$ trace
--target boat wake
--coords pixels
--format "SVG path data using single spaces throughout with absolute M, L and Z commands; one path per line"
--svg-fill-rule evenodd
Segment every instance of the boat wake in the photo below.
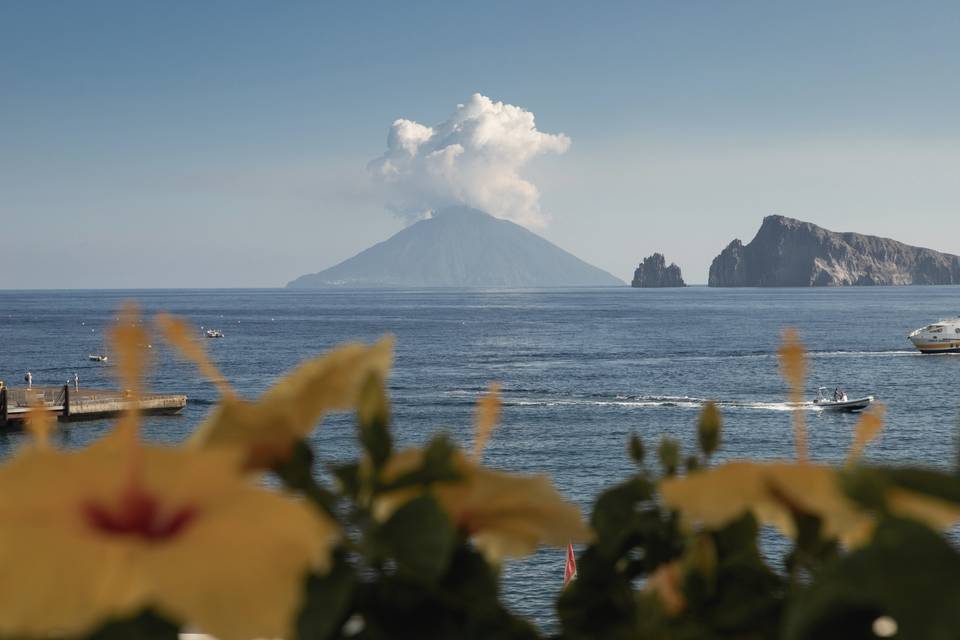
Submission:
M 584 406 L 639 408 L 671 408 L 700 409 L 712 400 L 687 396 L 618 396 L 611 399 L 581 398 L 546 398 L 542 399 L 522 398 L 504 398 L 504 404 L 510 406 Z M 791 411 L 798 408 L 813 411 L 823 410 L 812 402 L 791 403 L 787 402 L 770 402 L 723 400 L 713 400 L 719 408 L 736 410 Z
M 645 409 L 674 408 L 699 410 L 711 401 L 723 409 L 732 410 L 785 412 L 800 409 L 819 413 L 824 409 L 810 401 L 795 403 L 780 401 L 760 401 L 707 398 L 683 395 L 611 395 L 599 393 L 576 396 L 563 395 L 563 391 L 521 388 L 505 390 L 502 396 L 504 406 L 531 407 L 622 407 L 626 409 Z M 444 393 L 452 404 L 472 405 L 486 389 L 477 388 L 473 389 L 451 390 Z
M 814 358 L 847 357 L 853 356 L 858 357 L 887 357 L 918 356 L 922 355 L 918 350 L 898 350 L 876 351 L 861 351 L 835 350 L 833 351 L 812 351 L 808 354 Z

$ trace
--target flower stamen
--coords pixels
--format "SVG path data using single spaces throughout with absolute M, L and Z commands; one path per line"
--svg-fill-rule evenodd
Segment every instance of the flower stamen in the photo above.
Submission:
M 181 507 L 164 514 L 157 499 L 134 483 L 123 495 L 117 508 L 111 509 L 99 503 L 91 502 L 84 505 L 84 515 L 93 528 L 100 532 L 113 535 L 125 535 L 137 537 L 156 542 L 166 540 L 175 537 L 189 525 L 196 515 L 196 510 L 189 506 Z

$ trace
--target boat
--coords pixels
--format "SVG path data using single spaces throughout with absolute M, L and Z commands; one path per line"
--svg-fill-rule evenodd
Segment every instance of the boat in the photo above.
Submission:
M 91 361 L 104 362 L 108 361 L 108 356 L 103 354 L 89 354 L 87 358 Z
M 223 338 L 224 334 L 220 330 L 214 329 L 207 329 L 206 334 L 207 338 Z
M 816 407 L 825 410 L 833 411 L 854 412 L 866 409 L 874 400 L 874 396 L 866 396 L 861 398 L 849 399 L 844 392 L 840 398 L 835 400 L 826 396 L 826 387 L 819 387 L 815 398 L 813 402 Z
M 911 332 L 906 338 L 922 353 L 926 354 L 941 353 L 960 353 L 960 317 L 942 320 Z

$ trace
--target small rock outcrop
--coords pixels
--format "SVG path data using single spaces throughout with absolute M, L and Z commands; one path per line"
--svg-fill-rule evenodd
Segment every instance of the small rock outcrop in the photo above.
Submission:
M 649 288 L 682 287 L 686 286 L 681 274 L 680 268 L 674 263 L 666 266 L 665 257 L 659 253 L 655 253 L 644 259 L 635 271 L 631 286 L 635 288 Z
M 960 257 L 923 248 L 915 247 L 890 239 L 851 233 L 833 232 L 810 223 L 777 215 L 767 216 L 754 239 L 747 245 L 735 239 L 712 261 L 708 283 L 712 287 L 764 287 L 880 285 L 928 285 L 960 283 Z

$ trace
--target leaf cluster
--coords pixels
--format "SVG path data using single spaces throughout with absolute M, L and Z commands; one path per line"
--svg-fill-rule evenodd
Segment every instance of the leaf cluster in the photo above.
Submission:
M 960 475 L 926 469 L 850 466 L 836 475 L 847 499 L 873 518 L 873 532 L 856 548 L 845 547 L 826 533 L 822 518 L 773 485 L 768 491 L 789 514 L 795 535 L 786 554 L 772 560 L 760 550 L 763 528 L 756 513 L 748 510 L 719 526 L 706 527 L 667 505 L 659 489 L 663 479 L 690 476 L 710 469 L 722 438 L 720 412 L 711 404 L 697 422 L 699 450 L 686 456 L 677 441 L 664 437 L 656 447 L 657 465 L 647 461 L 648 446 L 637 436 L 630 437 L 628 452 L 636 466 L 633 473 L 596 497 L 590 517 L 593 539 L 578 555 L 578 574 L 555 603 L 560 624 L 554 637 L 566 639 L 764 639 L 809 640 L 827 638 L 960 638 L 960 555 L 942 533 L 904 515 L 902 495 L 910 495 L 927 512 L 960 510 Z M 302 609 L 295 624 L 296 637 L 306 640 L 416 638 L 537 639 L 544 635 L 533 623 L 511 612 L 500 599 L 498 567 L 483 556 L 431 491 L 440 483 L 458 481 L 457 448 L 442 432 L 431 439 L 414 465 L 392 475 L 386 471 L 396 452 L 390 429 L 390 407 L 382 379 L 372 375 L 362 390 L 357 435 L 363 454 L 358 461 L 323 467 L 303 439 L 271 470 L 286 487 L 338 522 L 345 534 L 325 575 L 304 575 Z M 107 622 L 92 638 L 175 639 L 178 629 L 157 612 L 146 610 L 128 619 Z M 385 513 L 379 507 L 387 497 L 406 496 Z

